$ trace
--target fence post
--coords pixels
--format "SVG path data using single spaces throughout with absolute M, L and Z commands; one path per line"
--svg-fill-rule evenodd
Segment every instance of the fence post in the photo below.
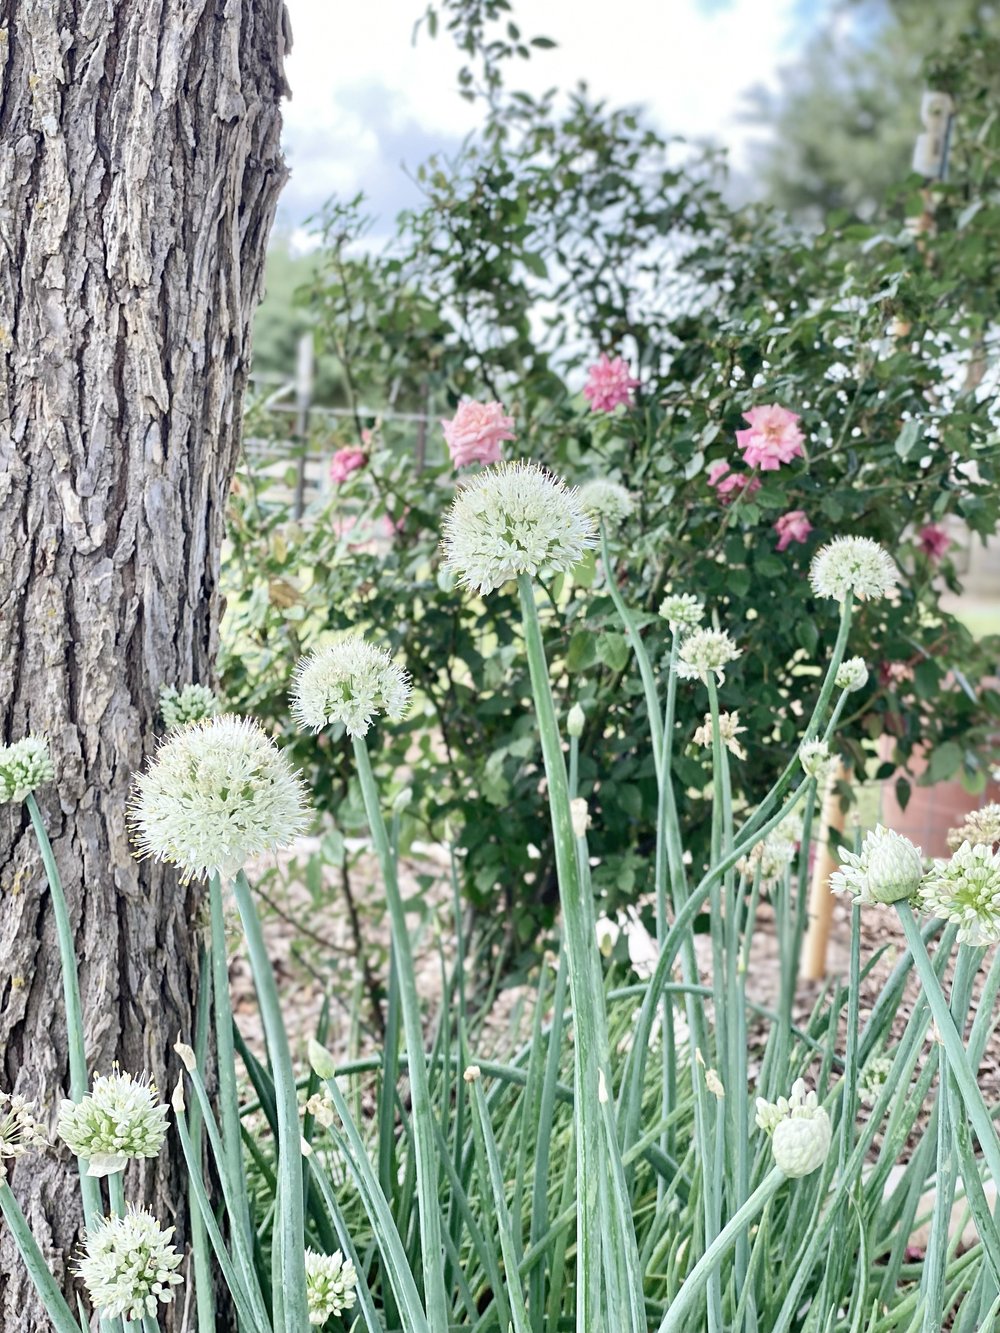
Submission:
M 298 342 L 295 390 L 296 400 L 296 415 L 294 433 L 294 440 L 299 451 L 293 509 L 295 520 L 301 519 L 304 510 L 309 420 L 313 383 L 314 350 L 313 333 L 305 332 Z
M 838 784 L 850 779 L 850 770 L 841 763 L 830 777 L 824 793 L 808 902 L 808 925 L 801 967 L 801 975 L 804 980 L 819 981 L 826 976 L 828 945 L 833 907 L 833 896 L 829 887 L 830 877 L 840 865 L 831 845 L 831 832 L 844 833 L 845 813 L 841 806 Z

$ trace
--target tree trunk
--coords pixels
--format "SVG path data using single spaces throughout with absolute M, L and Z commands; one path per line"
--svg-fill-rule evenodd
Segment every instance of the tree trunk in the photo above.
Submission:
M 191 1037 L 199 901 L 168 872 L 133 861 L 124 814 L 132 776 L 153 745 L 160 685 L 211 680 L 219 617 L 218 573 L 226 498 L 237 454 L 252 314 L 259 297 L 266 241 L 285 174 L 279 140 L 287 19 L 282 0 L 0 0 L 0 679 L 0 733 L 7 742 L 33 732 L 51 740 L 58 780 L 39 794 L 60 866 L 77 941 L 91 1071 L 148 1069 L 166 1096 L 178 1074 L 171 1049 L 179 1033 Z M 8 806 L 0 810 L 0 1086 L 32 1096 L 51 1115 L 67 1086 L 67 1053 L 54 922 L 25 813 Z M 65 1284 L 81 1221 L 74 1170 L 66 1152 L 24 1158 L 11 1175 L 35 1234 Z M 9 1236 L 0 1231 L 0 1331 L 49 1330 Z M 178 1151 L 172 1148 L 129 1179 L 129 1192 L 186 1235 Z

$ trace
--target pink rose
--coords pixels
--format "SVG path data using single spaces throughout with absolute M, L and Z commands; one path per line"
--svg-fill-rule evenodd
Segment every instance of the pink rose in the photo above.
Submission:
M 598 360 L 589 367 L 583 394 L 589 400 L 592 412 L 612 412 L 619 404 L 632 405 L 633 391 L 641 382 L 630 375 L 629 367 L 622 357 L 611 358 L 603 352 Z
M 781 465 L 803 456 L 803 436 L 798 424 L 800 416 L 777 404 L 753 408 L 744 414 L 744 418 L 749 424 L 749 429 L 735 432 L 738 445 L 744 452 L 744 462 L 750 467 L 759 467 L 762 471 L 777 470 Z
M 367 455 L 363 449 L 348 446 L 340 449 L 335 452 L 331 461 L 330 472 L 331 481 L 336 485 L 341 485 L 356 471 L 363 467 L 367 460 Z
M 516 439 L 513 418 L 505 414 L 502 405 L 496 402 L 481 404 L 464 399 L 459 405 L 452 419 L 441 422 L 446 442 L 455 468 L 467 467 L 476 462 L 488 466 L 499 461 L 502 455 L 502 443 Z
M 776 550 L 782 553 L 792 542 L 805 543 L 813 528 L 803 510 L 793 510 L 779 517 L 773 526 L 779 538 Z
M 731 503 L 744 491 L 749 499 L 761 488 L 760 479 L 746 474 L 731 471 L 728 463 L 720 460 L 711 465 L 708 471 L 708 485 L 716 488 L 721 503 L 727 505 Z
M 936 565 L 953 543 L 947 533 L 938 525 L 931 524 L 922 528 L 918 535 L 918 544 L 923 553 Z

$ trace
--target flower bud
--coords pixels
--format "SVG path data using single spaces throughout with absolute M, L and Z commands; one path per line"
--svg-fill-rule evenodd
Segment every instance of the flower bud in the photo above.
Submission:
M 576 798 L 571 801 L 571 818 L 574 835 L 577 839 L 584 838 L 591 823 L 586 800 L 582 798 Z
M 825 1161 L 830 1149 L 832 1137 L 832 1129 L 828 1114 L 823 1107 L 814 1107 L 809 1115 L 799 1114 L 780 1120 L 773 1133 L 772 1148 L 775 1165 L 789 1178 L 798 1178 L 807 1175 L 818 1169 Z
M 578 738 L 582 735 L 586 719 L 584 711 L 579 703 L 575 703 L 570 710 L 567 716 L 566 723 L 566 730 L 569 736 L 574 738 Z

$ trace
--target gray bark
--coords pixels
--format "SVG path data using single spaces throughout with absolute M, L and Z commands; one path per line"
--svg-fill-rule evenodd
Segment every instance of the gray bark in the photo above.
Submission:
M 287 20 L 282 0 L 0 0 L 0 740 L 42 733 L 52 741 L 58 783 L 39 794 L 61 870 L 77 940 L 91 1071 L 149 1069 L 166 1095 L 177 1075 L 171 1048 L 179 1033 L 191 1035 L 198 902 L 171 874 L 132 859 L 125 814 L 131 777 L 153 745 L 160 685 L 211 680 L 219 616 L 218 571 L 225 503 L 237 454 L 252 314 L 259 296 L 265 246 L 285 172 L 279 142 Z M 67 1056 L 54 923 L 29 825 L 22 811 L 3 807 L 0 818 L 0 1086 L 33 1096 L 51 1114 L 67 1087 Z M 39 1242 L 66 1284 L 81 1221 L 73 1170 L 66 1153 L 22 1159 L 11 1177 Z M 0 1230 L 0 1331 L 49 1329 L 7 1234 Z M 129 1193 L 185 1232 L 176 1148 L 130 1180 Z

